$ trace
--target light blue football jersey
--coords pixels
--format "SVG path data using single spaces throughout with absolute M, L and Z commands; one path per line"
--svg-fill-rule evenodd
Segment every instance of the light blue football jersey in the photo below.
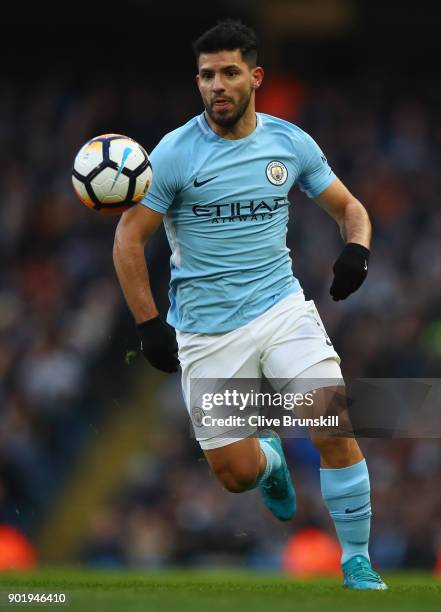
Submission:
M 152 151 L 153 185 L 141 204 L 165 215 L 164 224 L 171 250 L 170 307 L 166 321 L 183 332 L 219 333 L 235 329 L 256 318 L 286 296 L 301 290 L 298 280 L 293 276 L 290 252 L 286 245 L 289 200 L 287 194 L 295 183 L 310 197 L 316 197 L 336 179 L 322 151 L 311 137 L 298 127 L 288 122 L 263 113 L 257 113 L 256 129 L 248 136 L 237 140 L 224 139 L 212 132 L 203 113 L 164 137 Z

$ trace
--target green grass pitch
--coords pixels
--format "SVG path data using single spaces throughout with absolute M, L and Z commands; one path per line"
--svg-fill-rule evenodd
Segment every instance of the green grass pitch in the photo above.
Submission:
M 297 580 L 283 576 L 229 571 L 175 571 L 157 571 L 133 572 L 116 570 L 112 572 L 78 569 L 44 569 L 29 573 L 0 573 L 0 609 L 52 609 L 87 612 L 130 612 L 134 611 L 151 612 L 305 612 L 354 612 L 410 612 L 430 610 L 441 610 L 441 582 L 426 574 L 384 574 L 391 590 L 384 592 L 357 592 L 344 590 L 339 579 Z M 11 592 L 67 593 L 69 605 L 6 605 L 7 594 Z

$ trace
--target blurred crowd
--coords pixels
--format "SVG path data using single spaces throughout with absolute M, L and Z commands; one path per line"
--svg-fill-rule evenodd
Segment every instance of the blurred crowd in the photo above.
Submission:
M 117 335 L 130 318 L 114 274 L 111 255 L 115 219 L 104 218 L 86 209 L 75 197 L 70 186 L 70 169 L 76 152 L 87 139 L 105 132 L 130 134 L 150 151 L 162 136 L 201 110 L 191 81 L 176 87 L 131 84 L 130 74 L 118 90 L 106 76 L 85 88 L 64 78 L 36 81 L 31 89 L 12 80 L 1 82 L 0 122 L 0 522 L 15 525 L 32 537 L 98 424 L 106 418 L 116 389 L 124 388 L 126 373 Z M 441 133 L 437 85 L 419 91 L 419 97 L 400 91 L 400 84 L 369 76 L 340 85 L 302 84 L 302 99 L 288 117 L 316 138 L 337 174 L 368 209 L 375 230 L 369 276 L 364 286 L 346 302 L 333 303 L 328 295 L 333 263 L 343 245 L 335 223 L 296 189 L 291 193 L 292 209 L 288 240 L 293 256 L 293 266 L 308 299 L 314 299 L 342 361 L 344 375 L 355 377 L 437 377 L 441 367 L 441 210 L 439 206 Z M 286 440 L 286 451 L 299 492 L 299 511 L 292 525 L 280 525 L 269 516 L 254 491 L 239 496 L 224 492 L 211 475 L 198 445 L 190 437 L 177 376 L 171 376 L 162 388 L 164 416 L 153 446 L 132 458 L 124 485 L 91 521 L 89 538 L 82 548 L 81 561 L 93 564 L 143 566 L 232 563 L 277 568 L 288 537 L 303 526 L 314 525 L 331 534 L 333 529 L 320 498 L 317 454 L 307 439 Z M 441 544 L 441 446 L 438 440 L 398 440 L 362 439 L 370 470 L 374 505 L 372 556 L 380 567 L 433 567 Z M 162 312 L 166 308 L 167 251 L 163 235 L 153 245 L 151 275 Z

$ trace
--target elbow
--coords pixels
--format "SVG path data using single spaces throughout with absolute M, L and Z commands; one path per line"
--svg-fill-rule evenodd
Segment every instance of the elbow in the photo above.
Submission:
M 364 205 L 355 197 L 351 197 L 351 199 L 347 203 L 345 207 L 344 213 L 342 216 L 343 219 L 352 218 L 358 218 L 362 219 L 367 226 L 371 224 L 368 213 Z

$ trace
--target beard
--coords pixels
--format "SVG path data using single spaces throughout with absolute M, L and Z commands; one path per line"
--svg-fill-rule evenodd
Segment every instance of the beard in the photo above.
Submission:
M 204 101 L 205 110 L 213 121 L 222 128 L 230 128 L 239 122 L 249 105 L 251 98 L 252 90 L 250 90 L 249 94 L 236 103 L 234 103 L 229 97 L 228 99 L 233 105 L 232 109 L 226 112 L 221 110 L 214 110 L 212 105 Z

